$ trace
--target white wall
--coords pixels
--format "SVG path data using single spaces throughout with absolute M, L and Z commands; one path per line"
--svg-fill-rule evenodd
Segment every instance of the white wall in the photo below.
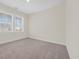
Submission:
M 14 32 L 14 33 L 5 32 L 7 33 L 0 33 L 0 44 L 3 43 L 12 41 L 17 40 L 19 39 L 28 37 L 28 35 L 29 33 L 30 36 L 29 37 L 31 37 L 37 39 L 51 42 L 61 44 L 65 44 L 66 40 L 65 39 L 65 26 L 64 22 L 65 18 L 65 12 L 64 8 L 65 10 L 64 4 L 62 4 L 58 6 L 56 6 L 47 10 L 36 13 L 29 15 L 27 15 L 21 12 L 17 11 L 14 9 L 1 4 L 0 5 L 0 11 L 4 11 L 8 13 L 11 13 L 16 15 L 23 16 L 25 20 L 24 22 L 25 26 L 24 25 L 25 29 L 24 28 L 25 31 L 21 33 Z M 29 23 L 29 28 L 28 26 Z
M 30 33 L 29 34 L 31 38 L 33 38 L 37 39 L 51 42 L 61 44 L 65 44 L 65 22 L 64 24 L 65 16 L 65 9 L 64 11 L 65 8 L 63 4 L 62 4 L 58 6 L 56 6 L 47 10 L 32 14 L 29 16 L 29 31 Z
M 66 21 L 66 33 L 67 45 L 70 56 L 70 59 L 79 59 L 79 0 L 67 0 L 66 3 L 66 18 L 67 16 Z
M 4 5 L 0 4 L 0 11 L 5 11 L 5 12 L 17 15 L 25 17 L 24 18 L 24 23 L 25 21 L 24 25 L 25 23 L 24 29 L 25 27 L 24 32 L 16 32 L 18 33 L 15 32 L 11 33 L 13 32 L 9 32 L 3 33 L 4 32 L 1 33 L 0 31 L 0 44 L 7 42 L 8 42 L 20 39 L 24 38 L 28 36 L 28 28 L 27 30 L 28 26 L 28 21 L 27 23 L 28 19 L 28 18 L 26 14 L 22 13 L 11 8 Z

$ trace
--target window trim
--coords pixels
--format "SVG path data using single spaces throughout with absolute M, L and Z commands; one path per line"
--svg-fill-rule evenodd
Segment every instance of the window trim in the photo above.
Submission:
M 12 31 L 7 31 L 10 32 L 24 32 L 24 17 L 19 15 L 13 14 L 9 12 L 0 10 L 0 13 L 6 14 L 11 16 L 12 18 Z M 18 17 L 22 19 L 22 31 L 14 31 L 13 28 L 13 17 Z

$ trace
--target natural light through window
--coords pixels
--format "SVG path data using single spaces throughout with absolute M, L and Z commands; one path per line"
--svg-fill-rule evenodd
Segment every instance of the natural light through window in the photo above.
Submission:
M 23 17 L 19 17 L 14 15 L 9 15 L 4 13 L 0 13 L 0 32 L 23 32 L 23 27 L 24 29 L 23 25 L 24 21 L 23 23 Z

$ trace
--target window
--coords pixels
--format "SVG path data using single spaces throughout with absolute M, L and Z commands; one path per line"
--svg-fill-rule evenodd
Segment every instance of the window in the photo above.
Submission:
M 17 31 L 22 31 L 23 30 L 22 26 L 23 28 L 22 19 L 18 17 L 14 17 L 14 30 Z
M 0 13 L 0 32 L 22 32 L 23 30 L 23 18 L 22 17 L 12 16 L 14 15 L 9 15 L 4 13 Z

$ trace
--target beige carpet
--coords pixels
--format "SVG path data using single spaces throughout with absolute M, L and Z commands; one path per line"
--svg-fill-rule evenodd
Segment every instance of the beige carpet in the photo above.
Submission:
M 24 40 L 20 40 L 13 42 L 11 42 L 6 44 L 0 45 L 0 59 L 69 59 L 69 57 L 66 47 L 64 45 L 60 45 L 52 43 L 50 43 L 42 41 L 31 39 L 22 39 Z

